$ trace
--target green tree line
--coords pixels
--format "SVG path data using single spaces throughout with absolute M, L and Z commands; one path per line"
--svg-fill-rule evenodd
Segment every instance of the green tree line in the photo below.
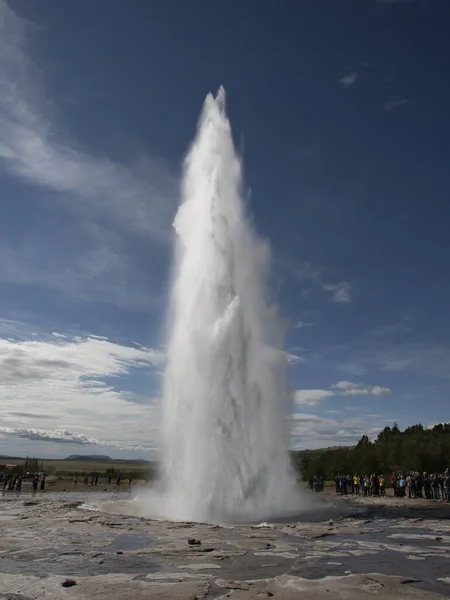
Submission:
M 37 458 L 27 456 L 24 463 L 23 467 L 20 469 L 25 473 L 36 473 L 43 472 L 44 468 L 43 461 Z
M 392 427 L 387 426 L 378 435 L 374 441 L 370 441 L 367 435 L 363 435 L 355 447 L 341 447 L 315 452 L 301 452 L 294 456 L 294 463 L 300 468 L 304 481 L 308 480 L 315 475 L 320 475 L 326 480 L 333 480 L 337 474 L 367 474 L 374 473 L 387 475 L 395 471 L 407 472 L 413 470 L 430 473 L 441 472 L 450 467 L 450 423 L 440 423 L 431 428 L 425 428 L 419 424 L 408 427 L 402 432 L 395 423 Z

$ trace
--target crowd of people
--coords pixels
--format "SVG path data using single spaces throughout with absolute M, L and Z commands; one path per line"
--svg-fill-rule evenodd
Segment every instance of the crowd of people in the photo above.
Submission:
M 19 492 L 22 491 L 22 486 L 24 481 L 31 482 L 31 489 L 34 493 L 39 489 L 43 492 L 45 490 L 46 478 L 45 473 L 27 473 L 23 475 L 22 474 L 0 473 L 0 489 L 4 491 L 15 491 Z
M 84 486 L 97 486 L 103 482 L 99 481 L 99 477 L 98 473 L 92 473 L 83 477 L 83 482 Z M 122 474 L 118 473 L 115 477 L 115 482 L 116 486 L 120 487 L 123 478 Z M 107 481 L 108 487 L 112 482 L 112 475 L 108 475 Z M 128 486 L 131 487 L 132 479 L 131 477 L 128 477 Z M 76 475 L 73 480 L 74 485 L 77 485 L 78 479 Z
M 395 496 L 404 497 L 407 493 L 409 498 L 424 498 L 430 500 L 439 500 L 443 502 L 450 502 L 450 469 L 446 469 L 444 473 L 440 473 L 429 474 L 425 472 L 421 473 L 414 471 L 407 474 L 406 477 L 401 473 L 392 473 L 391 482 Z
M 386 481 L 383 474 L 378 475 L 374 474 L 370 475 L 361 475 L 355 474 L 353 475 L 338 475 L 335 479 L 335 485 L 336 493 L 346 495 L 381 496 L 386 496 Z
M 15 471 L 11 472 L 0 472 L 0 491 L 4 492 L 41 491 L 45 491 L 46 487 L 46 475 L 44 472 L 32 473 L 23 473 Z M 102 484 L 98 473 L 91 473 L 88 475 L 84 475 L 81 480 L 84 486 L 92 486 L 96 487 Z M 108 486 L 111 485 L 113 478 L 116 486 L 120 487 L 124 477 L 120 473 L 113 476 L 108 474 L 107 481 Z M 73 485 L 77 487 L 78 481 L 78 476 L 73 476 Z M 131 476 L 127 478 L 128 488 L 131 488 L 132 480 Z
M 425 472 L 421 473 L 413 470 L 406 475 L 400 472 L 393 472 L 388 481 L 393 490 L 396 497 L 423 498 L 430 500 L 438 500 L 444 502 L 450 502 L 450 469 L 446 469 L 444 473 L 437 473 L 429 474 Z M 360 475 L 355 474 L 353 475 L 338 475 L 335 479 L 335 489 L 337 494 L 347 495 L 380 496 L 385 496 L 387 481 L 383 474 Z M 313 486 L 314 491 L 319 491 Z
M 319 476 L 315 476 L 309 479 L 309 488 L 314 492 L 320 492 L 324 491 L 324 482 L 323 478 L 320 474 Z

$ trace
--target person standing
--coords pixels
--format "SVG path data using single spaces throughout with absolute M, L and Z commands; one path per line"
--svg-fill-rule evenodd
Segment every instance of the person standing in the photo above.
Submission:
M 444 483 L 445 498 L 445 502 L 449 503 L 450 501 L 450 470 L 446 468 L 443 479 Z

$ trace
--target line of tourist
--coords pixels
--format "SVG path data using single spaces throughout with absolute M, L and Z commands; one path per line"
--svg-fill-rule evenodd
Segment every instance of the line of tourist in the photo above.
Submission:
M 335 479 L 335 485 L 336 493 L 344 495 L 352 494 L 352 495 L 375 496 L 386 496 L 386 481 L 383 474 L 360 475 L 355 474 L 353 475 L 338 475 Z
M 8 491 L 14 491 L 18 492 L 22 491 L 22 486 L 24 481 L 28 481 L 31 482 L 31 489 L 34 493 L 39 489 L 44 492 L 45 488 L 46 478 L 45 473 L 27 473 L 24 475 L 16 475 L 5 473 L 0 475 L 0 488 L 3 492 Z
M 444 473 L 440 473 L 429 474 L 425 472 L 411 471 L 406 476 L 401 472 L 393 472 L 389 479 L 390 484 L 396 497 L 406 497 L 407 493 L 409 498 L 424 498 L 430 500 L 436 500 L 444 502 L 450 502 L 450 469 L 446 469 Z M 353 475 L 338 475 L 335 479 L 335 489 L 337 494 L 345 495 L 382 496 L 386 496 L 386 477 L 382 474 L 361 475 L 355 474 Z
M 424 498 L 430 500 L 435 500 L 450 503 L 450 469 L 446 469 L 443 473 L 435 473 L 429 474 L 426 472 L 411 471 L 405 476 L 400 472 L 393 472 L 390 480 L 394 491 L 394 495 L 398 497 L 405 497 L 407 493 L 409 498 Z
M 88 486 L 89 484 L 92 486 L 98 486 L 99 480 L 99 475 L 96 473 L 91 473 L 88 475 L 84 475 L 83 480 L 84 486 Z M 77 475 L 76 477 L 75 475 L 73 481 L 75 486 L 76 484 L 77 486 L 78 480 Z
M 2 492 L 11 491 L 19 492 L 24 491 L 31 491 L 35 492 L 39 489 L 44 492 L 46 484 L 46 477 L 45 473 L 10 473 L 0 473 L 0 489 Z M 97 473 L 92 473 L 88 475 L 84 475 L 82 479 L 84 486 L 92 486 L 96 487 L 102 483 Z M 115 485 L 119 488 L 124 477 L 120 473 L 115 476 Z M 74 475 L 73 480 L 74 487 L 78 484 L 78 476 Z M 128 488 L 131 488 L 132 478 L 130 475 L 127 479 L 128 483 Z M 109 475 L 107 479 L 108 486 L 112 483 L 112 476 Z M 26 486 L 23 490 L 23 483 L 32 484 Z
M 309 488 L 314 492 L 320 492 L 324 491 L 324 482 L 323 478 L 320 474 L 319 476 L 315 476 L 309 479 Z
M 83 482 L 84 486 L 96 486 L 103 481 L 99 480 L 99 475 L 96 473 L 92 473 L 88 475 L 84 475 Z M 118 473 L 115 477 L 115 483 L 117 487 L 120 487 L 123 478 L 122 474 Z M 112 476 L 108 474 L 107 481 L 108 487 L 112 482 Z M 76 486 L 78 482 L 78 477 L 74 475 L 73 482 Z M 128 486 L 130 487 L 132 482 L 132 478 L 128 476 Z

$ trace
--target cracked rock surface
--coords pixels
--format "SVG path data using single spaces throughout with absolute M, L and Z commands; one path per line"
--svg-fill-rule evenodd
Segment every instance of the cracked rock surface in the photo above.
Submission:
M 301 598 L 318 599 L 334 597 L 347 599 L 380 598 L 444 598 L 450 596 L 450 523 L 441 510 L 391 512 L 372 508 L 345 516 L 319 521 L 296 521 L 268 524 L 212 525 L 204 523 L 176 523 L 83 509 L 80 502 L 49 494 L 32 502 L 20 496 L 5 496 L 0 501 L 0 599 L 16 600 L 69 598 L 110 599 L 193 600 L 226 598 L 254 600 L 263 598 L 288 599 Z

